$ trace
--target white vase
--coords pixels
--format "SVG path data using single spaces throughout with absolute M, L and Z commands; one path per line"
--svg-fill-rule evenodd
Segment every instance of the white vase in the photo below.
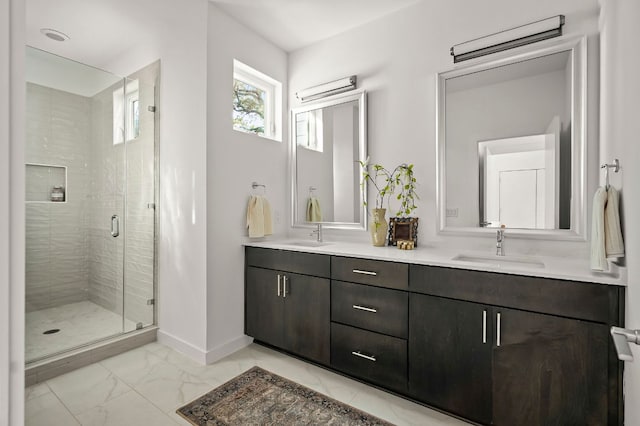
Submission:
M 387 210 L 383 208 L 377 208 L 372 211 L 373 220 L 370 225 L 370 229 L 372 241 L 373 246 L 379 247 L 381 246 L 385 246 L 388 229 L 388 226 L 385 215 Z

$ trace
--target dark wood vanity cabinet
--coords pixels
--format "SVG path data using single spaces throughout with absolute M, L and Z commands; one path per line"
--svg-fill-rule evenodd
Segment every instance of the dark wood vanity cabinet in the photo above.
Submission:
M 591 425 L 622 424 L 619 408 L 621 370 L 608 335 L 609 324 L 621 322 L 619 304 L 622 296 L 620 287 L 472 271 L 463 274 L 443 268 L 412 265 L 410 288 L 419 292 L 410 294 L 409 335 L 409 394 L 418 400 L 483 424 L 508 425 Z M 581 300 L 595 297 L 605 304 L 584 318 Z M 474 294 L 473 301 L 456 299 L 468 293 Z M 535 299 L 550 301 L 535 307 L 530 302 Z
M 474 303 L 419 294 L 410 294 L 409 325 L 410 332 L 408 345 L 410 362 L 409 371 L 409 393 L 414 398 L 439 408 L 485 424 L 491 424 L 492 388 L 491 375 L 492 339 L 493 335 L 489 326 L 489 313 L 487 307 Z
M 274 265 L 287 267 L 287 263 L 292 262 L 288 269 L 305 272 L 304 262 L 309 260 L 306 254 L 272 250 L 268 253 L 254 252 L 261 249 L 247 249 L 247 263 L 245 279 L 245 333 L 255 339 L 283 349 L 325 365 L 330 364 L 330 283 L 328 278 L 301 274 L 288 271 L 268 269 L 249 265 L 249 263 L 259 263 L 254 259 L 264 257 L 273 257 L 272 261 L 260 264 L 265 266 Z M 326 270 L 315 266 L 308 271 L 329 276 L 329 260 L 326 256 Z M 323 262 L 323 255 L 316 261 Z
M 406 393 L 407 381 L 408 293 L 404 290 L 408 289 L 408 264 L 333 256 L 332 260 L 331 303 L 331 366 L 338 370 L 380 386 L 402 393 Z
M 248 247 L 246 251 L 246 333 L 259 341 L 272 345 L 354 377 L 480 424 L 495 425 L 622 425 L 622 365 L 618 360 L 608 332 L 610 325 L 624 325 L 624 287 L 497 273 Z

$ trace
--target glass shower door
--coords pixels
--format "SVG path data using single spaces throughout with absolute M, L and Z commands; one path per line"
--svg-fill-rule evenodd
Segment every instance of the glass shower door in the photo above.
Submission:
M 154 290 L 156 201 L 156 123 L 155 119 L 156 95 L 155 91 L 158 68 L 157 63 L 144 68 L 126 80 L 127 90 L 130 95 L 127 111 L 126 127 L 130 137 L 126 140 L 126 207 L 125 211 L 126 235 L 124 254 L 124 331 L 127 332 L 154 324 L 154 311 L 155 297 Z

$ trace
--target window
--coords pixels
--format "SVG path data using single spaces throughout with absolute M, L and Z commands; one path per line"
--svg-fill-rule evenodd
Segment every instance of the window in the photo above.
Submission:
M 140 135 L 139 116 L 139 89 L 138 80 L 127 80 L 124 88 L 119 88 L 113 92 L 113 144 L 115 145 L 136 139 Z
M 281 141 L 281 130 L 280 126 L 282 110 L 282 84 L 270 77 L 234 59 L 233 100 L 233 129 L 250 133 L 276 140 Z

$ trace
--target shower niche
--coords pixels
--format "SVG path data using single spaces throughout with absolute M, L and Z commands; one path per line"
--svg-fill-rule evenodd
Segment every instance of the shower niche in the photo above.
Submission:
M 34 48 L 26 47 L 26 135 L 25 158 L 26 264 L 26 337 L 25 352 L 27 364 L 46 360 L 52 356 L 154 324 L 157 181 L 157 132 L 155 108 L 159 78 L 159 62 L 149 65 L 126 78 Z
M 26 163 L 25 182 L 26 189 L 25 198 L 26 202 L 66 202 L 67 174 L 67 168 L 63 166 L 40 164 L 32 164 Z

